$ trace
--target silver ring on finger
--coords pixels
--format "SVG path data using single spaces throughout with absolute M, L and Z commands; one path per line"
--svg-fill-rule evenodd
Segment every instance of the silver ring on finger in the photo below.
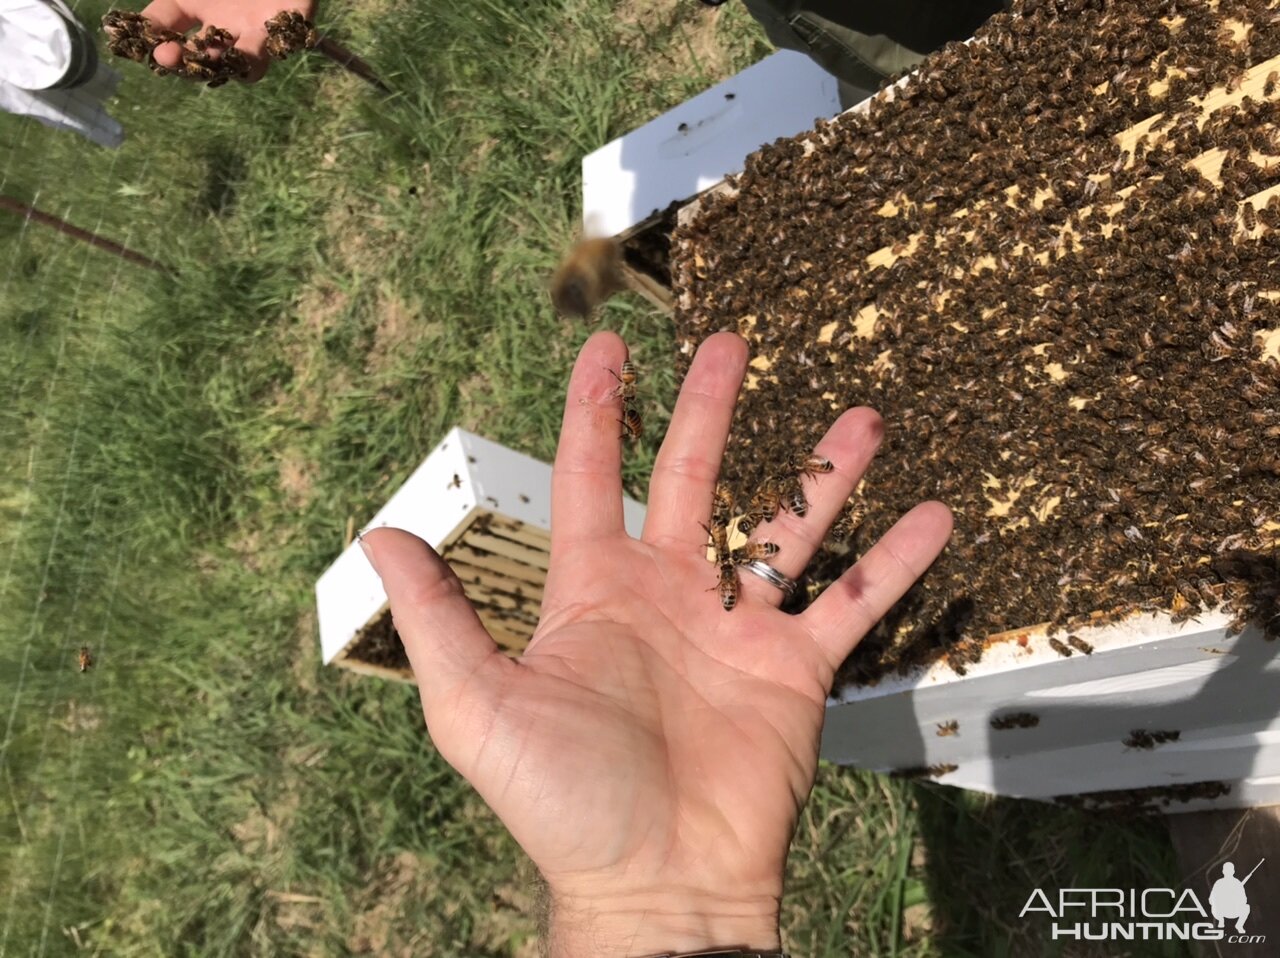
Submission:
M 798 587 L 796 580 L 789 578 L 767 563 L 761 560 L 753 560 L 742 565 L 743 568 L 755 574 L 780 590 L 788 598 L 794 594 Z

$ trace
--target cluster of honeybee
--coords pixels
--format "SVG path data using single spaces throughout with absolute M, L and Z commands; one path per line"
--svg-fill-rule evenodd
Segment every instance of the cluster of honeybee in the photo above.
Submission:
M 181 32 L 156 25 L 140 14 L 132 11 L 112 10 L 103 17 L 102 24 L 108 39 L 108 49 L 114 54 L 145 64 L 155 73 L 162 76 L 174 74 L 206 83 L 211 87 L 220 86 L 229 80 L 247 78 L 252 67 L 244 53 L 234 47 L 234 39 L 229 31 L 209 24 L 199 33 L 189 37 Z M 170 42 L 180 45 L 180 62 L 173 68 L 161 66 L 154 58 L 155 47 Z
M 1162 744 L 1179 741 L 1181 734 L 1180 730 L 1148 730 L 1138 729 L 1132 731 L 1122 744 L 1127 748 L 1151 750 Z
M 834 466 L 829 460 L 817 456 L 809 455 L 794 461 L 792 469 L 782 476 L 775 475 L 766 478 L 753 495 L 746 513 L 739 519 L 738 528 L 744 535 L 749 535 L 754 528 L 763 522 L 773 521 L 780 509 L 790 511 L 801 518 L 808 514 L 809 504 L 804 493 L 801 479 L 831 472 Z
M 111 10 L 101 19 L 110 52 L 146 65 L 159 76 L 174 74 L 216 87 L 232 79 L 244 79 L 251 73 L 251 63 L 247 56 L 234 46 L 235 38 L 228 30 L 210 25 L 192 36 L 154 24 L 141 14 L 133 11 Z M 295 11 L 282 11 L 266 22 L 268 54 L 277 59 L 283 59 L 290 53 L 315 46 L 318 40 L 314 26 Z M 170 42 L 180 45 L 180 61 L 174 68 L 163 67 L 153 59 L 155 47 Z
M 739 585 L 737 566 L 757 560 L 764 560 L 777 554 L 780 546 L 771 542 L 748 542 L 737 548 L 731 548 L 729 531 L 734 511 L 734 505 L 728 489 L 722 484 L 717 484 L 714 496 L 711 526 L 703 525 L 709 536 L 709 543 L 714 552 L 714 561 L 719 571 L 718 591 L 722 606 L 727 611 L 731 611 L 737 604 Z M 746 516 L 739 520 L 740 530 Z
M 619 382 L 610 397 L 620 397 L 622 402 L 620 424 L 624 427 L 620 438 L 634 441 L 639 439 L 643 426 L 641 417 L 637 408 L 636 367 L 629 358 L 622 363 L 619 373 L 609 370 Z
M 265 23 L 267 31 L 266 50 L 272 58 L 282 60 L 292 53 L 313 48 L 319 43 L 319 36 L 313 24 L 295 10 L 282 10 Z

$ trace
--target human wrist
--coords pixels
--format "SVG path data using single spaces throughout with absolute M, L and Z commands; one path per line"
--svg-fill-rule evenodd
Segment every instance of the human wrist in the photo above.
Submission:
M 648 892 L 600 897 L 551 893 L 544 953 L 552 958 L 626 958 L 718 948 L 737 947 L 767 950 L 780 948 L 779 920 L 780 900 L 775 896 L 732 896 L 676 887 L 659 893 Z

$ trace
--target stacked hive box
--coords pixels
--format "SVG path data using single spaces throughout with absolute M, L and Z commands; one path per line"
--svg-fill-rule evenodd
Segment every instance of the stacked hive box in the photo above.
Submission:
M 1280 408 L 1276 356 L 1280 199 L 1280 27 L 1276 11 L 1260 2 L 1077 2 L 1028 2 L 984 27 L 971 44 L 954 44 L 863 110 L 755 154 L 745 172 L 684 213 L 676 237 L 673 272 L 682 355 L 714 329 L 735 328 L 752 340 L 754 355 L 724 472 L 741 501 L 777 466 L 816 441 L 839 410 L 867 403 L 886 416 L 887 440 L 860 493 L 868 515 L 851 546 L 854 557 L 918 500 L 940 497 L 957 513 L 956 532 L 946 554 L 846 665 L 843 681 L 862 685 L 926 666 L 930 682 L 1007 672 L 1020 655 L 1101 677 L 1082 648 L 1118 649 L 1190 635 L 1215 653 L 1232 652 L 1240 627 L 1271 658 L 1277 590 L 1274 531 L 1280 510 Z M 1120 710 L 1098 733 L 1119 750 L 1132 732 L 1173 731 Z M 917 772 L 964 777 L 936 758 L 951 744 L 931 730 Z M 1195 779 L 1185 762 L 1154 777 L 1107 781 L 1114 789 Z M 833 546 L 812 567 L 816 586 L 831 579 L 853 557 Z M 1126 624 L 1136 632 L 1080 630 L 1138 614 L 1160 626 Z M 1009 704 L 1018 684 L 1005 682 L 990 707 Z M 1046 746 L 1039 729 L 1025 731 L 1028 753 Z M 1124 745 L 1136 767 L 1166 742 L 1154 750 Z M 1243 781 L 1257 769 L 1237 765 L 1223 774 Z M 1005 790 L 1036 794 L 1024 782 Z

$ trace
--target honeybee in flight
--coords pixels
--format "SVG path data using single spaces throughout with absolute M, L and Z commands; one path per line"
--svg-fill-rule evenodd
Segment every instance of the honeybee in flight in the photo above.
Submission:
M 570 250 L 552 276 L 550 284 L 550 296 L 555 309 L 562 315 L 586 318 L 616 292 L 623 288 L 621 250 L 618 243 L 610 238 L 594 238 L 580 241 Z
M 81 673 L 87 672 L 94 665 L 94 659 L 91 650 L 88 646 L 83 646 L 79 649 L 78 658 L 78 666 Z

